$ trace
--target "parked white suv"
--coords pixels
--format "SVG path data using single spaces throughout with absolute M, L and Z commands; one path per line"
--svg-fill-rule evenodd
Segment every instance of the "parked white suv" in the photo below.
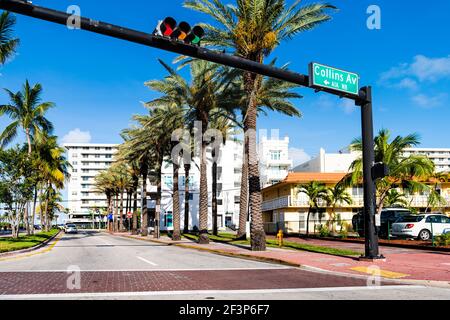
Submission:
M 443 234 L 448 229 L 450 229 L 450 218 L 445 215 L 441 214 L 424 214 L 418 215 L 405 216 L 401 218 L 395 223 L 392 226 L 392 235 L 394 236 L 412 238 L 417 238 L 420 240 L 426 241 L 431 239 L 433 233 L 433 236 L 438 236 Z

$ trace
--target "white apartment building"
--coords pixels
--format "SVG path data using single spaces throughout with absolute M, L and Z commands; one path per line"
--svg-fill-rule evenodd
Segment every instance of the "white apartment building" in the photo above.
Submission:
M 70 211 L 68 222 L 77 224 L 82 227 L 90 228 L 93 224 L 97 227 L 101 223 L 106 223 L 104 215 L 96 213 L 96 209 L 100 208 L 105 209 L 107 205 L 106 196 L 101 193 L 97 193 L 95 189 L 95 176 L 112 165 L 117 148 L 116 144 L 65 144 L 69 161 L 73 167 L 68 185 L 68 207 Z M 222 146 L 218 160 L 218 227 L 222 230 L 229 226 L 237 226 L 239 221 L 240 187 L 241 189 L 243 146 L 241 141 L 236 139 L 228 141 Z M 293 162 L 288 159 L 289 138 L 279 139 L 268 139 L 263 137 L 260 141 L 259 147 L 262 179 L 263 186 L 271 185 L 280 181 L 286 177 Z M 172 204 L 173 184 L 173 169 L 171 163 L 165 162 L 162 168 L 162 192 L 160 226 L 161 230 L 173 230 L 173 208 Z M 198 215 L 199 207 L 200 178 L 199 159 L 194 157 L 190 172 L 190 205 L 189 229 L 199 227 Z M 212 228 L 212 163 L 210 148 L 208 148 L 208 162 L 209 220 L 209 228 Z M 181 225 L 184 226 L 184 166 L 181 164 L 179 172 L 179 182 Z M 148 185 L 148 200 L 149 216 L 153 218 L 156 207 L 155 201 L 150 198 L 156 194 L 156 186 Z M 142 202 L 139 200 L 139 208 Z
M 357 159 L 361 156 L 360 152 L 341 151 L 340 153 L 326 153 L 325 149 L 320 149 L 319 155 L 316 157 L 298 166 L 293 169 L 294 172 L 305 172 L 328 173 L 347 173 L 353 161 Z M 410 149 L 405 149 L 404 156 L 407 157 L 413 154 L 424 155 L 430 158 L 436 166 L 436 172 L 450 172 L 450 148 L 408 148 Z
M 264 133 L 260 137 L 259 146 L 260 170 L 261 184 L 263 188 L 276 184 L 285 179 L 293 165 L 293 160 L 289 160 L 289 137 L 285 137 L 284 139 L 279 139 L 272 131 L 272 138 L 268 138 Z
M 406 157 L 412 154 L 424 155 L 428 157 L 433 161 L 436 166 L 436 172 L 450 172 L 450 148 L 412 148 L 410 149 L 406 149 L 404 154 Z
M 222 145 L 218 162 L 217 175 L 218 179 L 217 190 L 218 212 L 218 229 L 223 231 L 226 227 L 237 226 L 239 221 L 239 211 L 243 145 L 240 141 L 234 140 L 228 140 L 225 145 Z M 173 167 L 169 164 L 163 165 L 162 181 L 161 222 L 161 230 L 173 230 L 173 204 L 172 200 L 173 190 Z M 199 227 L 198 215 L 199 207 L 200 180 L 199 159 L 195 158 L 191 164 L 190 179 L 190 204 L 189 228 Z M 208 208 L 209 215 L 208 219 L 209 229 L 212 229 L 212 161 L 209 147 L 207 154 L 208 158 L 207 175 L 209 197 Z M 179 187 L 181 219 L 181 229 L 184 225 L 185 174 L 183 165 L 181 165 L 179 173 Z
M 63 144 L 67 151 L 67 159 L 72 166 L 71 175 L 68 185 L 68 199 L 69 216 L 65 223 L 74 223 L 82 227 L 91 227 L 94 221 L 98 225 L 106 222 L 106 218 L 102 215 L 95 212 L 97 208 L 107 208 L 106 196 L 104 194 L 95 192 L 95 176 L 112 165 L 114 156 L 117 150 L 117 145 L 113 144 Z

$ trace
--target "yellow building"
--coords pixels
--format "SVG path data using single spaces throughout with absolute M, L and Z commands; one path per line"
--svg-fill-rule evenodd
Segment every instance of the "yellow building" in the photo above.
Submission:
M 262 208 L 266 232 L 273 233 L 281 228 L 290 233 L 306 232 L 307 215 L 309 207 L 309 200 L 307 196 L 300 192 L 300 185 L 308 183 L 312 181 L 317 181 L 323 183 L 328 187 L 334 187 L 346 175 L 342 173 L 315 173 L 304 172 L 300 173 L 290 173 L 282 182 L 266 188 L 262 190 L 262 197 L 263 201 Z M 351 230 L 352 220 L 353 216 L 362 209 L 364 201 L 362 187 L 351 187 L 347 191 L 353 200 L 351 204 L 339 203 L 335 211 L 336 217 L 340 218 L 341 223 L 346 229 Z M 326 225 L 331 217 L 332 209 L 325 201 L 319 201 L 320 212 L 311 214 L 309 230 L 313 233 L 317 225 Z M 417 194 L 417 195 L 405 197 L 411 206 L 419 211 L 425 211 L 428 203 L 428 195 L 424 194 Z M 450 182 L 446 183 L 441 183 L 437 186 L 441 191 L 441 195 L 446 199 L 447 203 L 443 211 L 450 215 Z

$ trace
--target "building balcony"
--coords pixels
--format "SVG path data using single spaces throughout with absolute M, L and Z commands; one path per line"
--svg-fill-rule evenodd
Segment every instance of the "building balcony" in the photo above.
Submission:
M 309 202 L 308 198 L 302 198 L 296 197 L 287 196 L 279 198 L 272 200 L 263 202 L 262 207 L 262 211 L 269 211 L 284 208 L 309 208 Z M 410 205 L 410 207 L 417 208 L 424 208 L 428 207 L 428 196 L 413 196 L 411 197 L 407 197 L 406 200 Z M 353 200 L 351 204 L 343 203 L 338 203 L 337 208 L 360 208 L 364 206 L 364 196 L 353 196 L 352 199 Z M 325 208 L 330 206 L 325 202 L 327 201 L 322 200 L 318 202 L 320 208 Z M 450 197 L 445 197 L 446 203 L 445 207 L 450 207 Z

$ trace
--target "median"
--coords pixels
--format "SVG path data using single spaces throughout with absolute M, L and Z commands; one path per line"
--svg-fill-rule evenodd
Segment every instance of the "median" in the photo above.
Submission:
M 15 251 L 28 249 L 36 247 L 53 238 L 59 233 L 59 229 L 52 229 L 51 231 L 38 233 L 38 234 L 27 236 L 20 236 L 19 238 L 15 239 L 11 237 L 6 237 L 0 238 L 0 253 L 7 253 Z

